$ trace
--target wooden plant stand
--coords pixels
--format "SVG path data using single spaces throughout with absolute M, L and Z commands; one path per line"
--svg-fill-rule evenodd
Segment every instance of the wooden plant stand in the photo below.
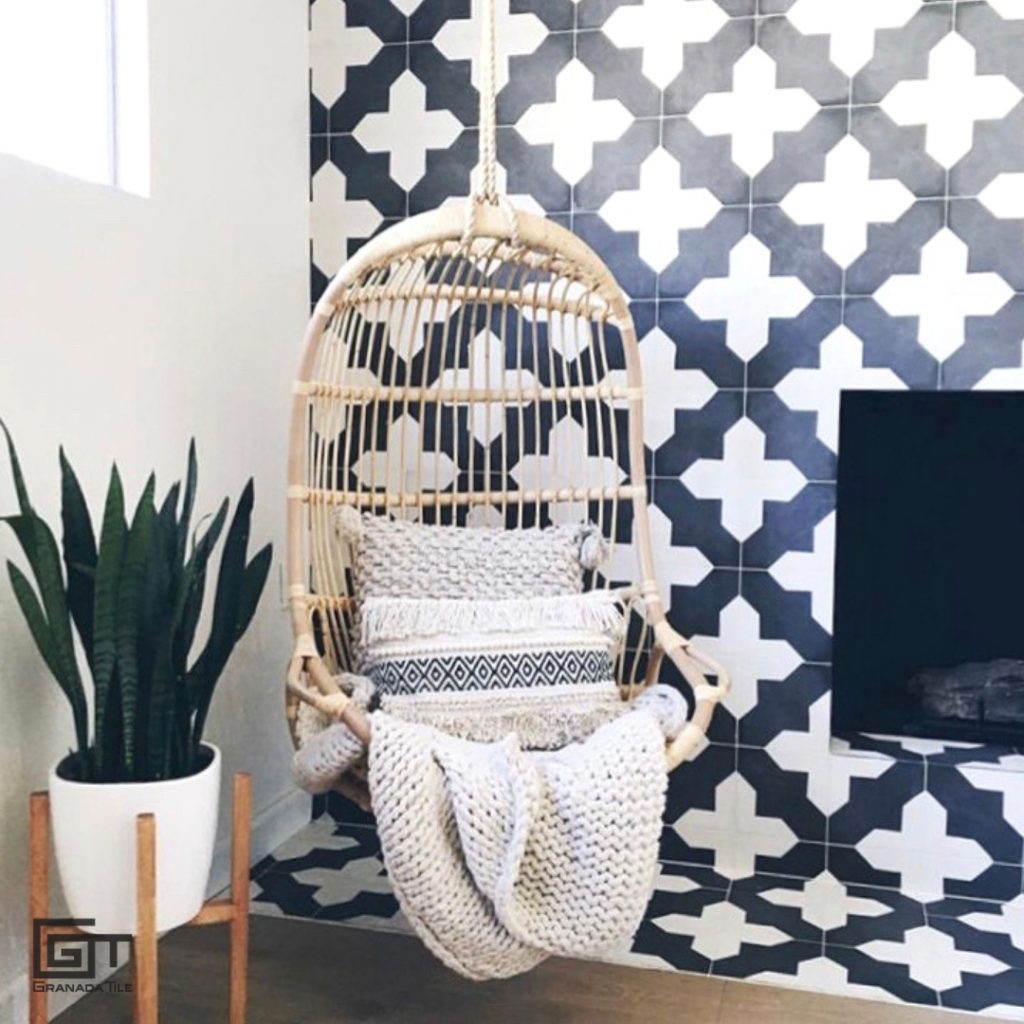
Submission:
M 231 863 L 231 898 L 208 901 L 186 926 L 229 923 L 230 942 L 229 965 L 229 1024 L 245 1024 L 248 975 L 250 826 L 251 822 L 251 776 L 245 772 L 234 776 Z M 158 968 L 156 918 L 156 823 L 153 814 L 138 814 L 136 828 L 137 927 L 132 943 L 134 1024 L 158 1024 Z M 47 936 L 88 934 L 71 925 L 61 924 L 36 928 L 35 921 L 49 918 L 49 797 L 46 791 L 32 793 L 30 800 L 29 928 L 29 1024 L 47 1024 L 47 993 L 45 985 L 35 985 L 34 940 L 45 949 Z

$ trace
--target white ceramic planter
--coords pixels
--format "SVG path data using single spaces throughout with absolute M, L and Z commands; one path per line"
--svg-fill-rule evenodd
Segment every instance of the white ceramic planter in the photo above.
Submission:
M 136 933 L 135 871 L 136 815 L 151 811 L 156 818 L 156 879 L 157 931 L 165 931 L 189 921 L 199 910 L 205 897 L 216 837 L 221 768 L 220 751 L 208 743 L 213 760 L 197 774 L 179 779 L 146 783 L 84 783 L 60 778 L 56 766 L 50 771 L 49 790 L 53 837 L 59 874 L 71 917 L 96 919 L 89 931 L 108 933 Z

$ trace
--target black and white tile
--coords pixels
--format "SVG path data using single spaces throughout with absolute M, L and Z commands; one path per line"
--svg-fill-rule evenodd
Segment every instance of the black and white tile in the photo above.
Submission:
M 508 193 L 576 230 L 606 259 L 632 300 L 648 382 L 647 441 L 655 545 L 672 621 L 730 664 L 737 681 L 706 753 L 674 779 L 662 855 L 697 867 L 669 869 L 634 953 L 672 966 L 991 1012 L 1024 1006 L 1024 961 L 1012 955 L 1021 933 L 997 929 L 992 918 L 1019 913 L 1024 812 L 1021 754 L 940 743 L 829 736 L 829 677 L 838 399 L 841 389 L 1024 388 L 1024 9 L 1019 0 L 889 0 L 885 3 L 778 0 L 499 0 L 499 156 Z M 466 192 L 476 148 L 475 23 L 480 0 L 314 0 L 311 6 L 312 247 L 314 294 L 364 240 L 396 220 Z M 275 863 L 266 870 L 263 903 L 340 917 L 351 900 L 318 892 L 328 884 Z M 365 839 L 340 832 L 324 857 L 371 866 Z M 993 909 L 940 914 L 955 901 L 989 900 Z M 551 338 L 559 373 L 572 374 L 573 356 Z M 494 424 L 475 423 L 475 444 L 491 443 Z M 465 366 L 489 353 L 466 338 Z M 795 879 L 766 889 L 754 880 L 775 874 Z M 365 895 L 388 899 L 371 870 Z M 845 923 L 821 905 L 850 907 Z M 568 419 L 548 430 L 579 432 Z
M 389 885 L 374 830 L 363 825 L 338 824 L 330 817 L 320 816 L 254 867 L 252 874 L 251 899 L 254 912 L 271 916 L 294 916 L 399 930 L 407 929 Z

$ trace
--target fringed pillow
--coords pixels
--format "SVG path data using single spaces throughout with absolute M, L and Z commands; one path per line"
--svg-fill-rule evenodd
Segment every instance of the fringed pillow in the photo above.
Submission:
M 476 598 L 508 598 L 581 593 L 584 570 L 596 568 L 606 556 L 606 542 L 596 526 L 586 524 L 541 528 L 505 529 L 424 524 L 367 513 L 362 515 L 346 506 L 336 513 L 337 533 L 354 546 L 354 588 L 358 604 L 375 597 L 407 598 L 425 596 L 453 599 Z
M 514 731 L 525 748 L 552 749 L 583 738 L 624 709 L 614 677 L 613 661 L 623 641 L 626 619 L 621 605 L 610 592 L 597 591 L 586 594 L 504 599 L 480 599 L 367 597 L 362 610 L 362 641 L 365 673 L 374 681 L 381 709 L 403 719 L 431 725 L 445 732 L 471 740 L 495 741 Z

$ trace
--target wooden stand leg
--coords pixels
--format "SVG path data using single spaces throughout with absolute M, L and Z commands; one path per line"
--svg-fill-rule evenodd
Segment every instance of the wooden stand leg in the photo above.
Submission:
M 195 926 L 229 922 L 230 949 L 229 1024 L 244 1024 L 247 1009 L 249 919 L 249 864 L 251 848 L 251 776 L 240 772 L 234 778 L 231 872 L 231 899 L 209 900 L 190 923 Z M 145 813 L 136 817 L 136 880 L 137 914 L 132 963 L 134 976 L 134 1024 L 158 1024 L 158 971 L 156 913 L 156 822 L 153 814 Z M 49 912 L 48 867 L 49 859 L 49 801 L 47 792 L 36 792 L 30 798 L 30 848 L 28 910 L 29 988 L 29 1024 L 47 1024 L 47 993 L 44 985 L 37 991 L 33 983 L 36 967 L 34 955 L 36 920 L 47 919 Z M 40 938 L 45 944 L 46 932 L 43 928 Z M 70 935 L 76 933 L 76 928 L 66 929 Z
M 230 926 L 229 1024 L 244 1024 L 247 1004 L 249 921 L 249 885 L 251 830 L 251 776 L 247 773 L 238 773 L 234 779 L 233 804 L 231 887 L 231 901 L 234 906 Z
M 30 827 L 28 925 L 28 946 L 29 1024 L 47 1024 L 47 993 L 44 986 L 35 986 L 35 974 L 37 966 L 34 961 L 36 926 L 34 921 L 48 918 L 49 890 L 48 866 L 49 854 L 49 801 L 47 792 L 33 792 L 30 798 Z
M 137 816 L 136 838 L 137 902 L 137 931 L 134 941 L 134 974 L 135 1024 L 158 1024 L 157 938 L 156 927 L 156 825 L 154 816 L 148 813 Z

